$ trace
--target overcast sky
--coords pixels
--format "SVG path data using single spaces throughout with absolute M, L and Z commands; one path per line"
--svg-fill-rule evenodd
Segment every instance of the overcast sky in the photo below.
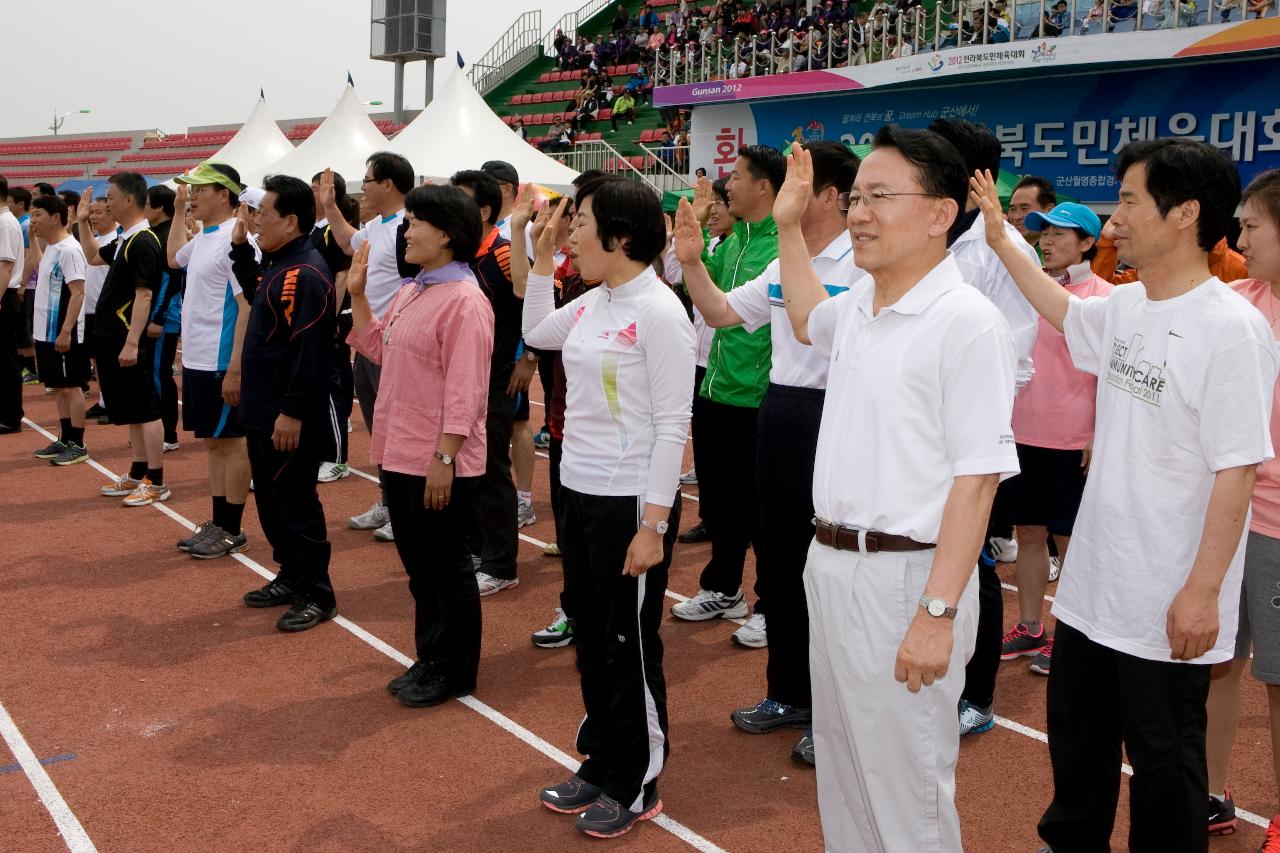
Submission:
M 31 2 L 4 1 L 7 82 L 0 94 L 0 137 L 45 134 L 53 112 L 89 107 L 93 113 L 68 117 L 62 132 L 78 133 L 157 128 L 173 134 L 192 126 L 241 122 L 248 116 L 262 86 L 276 119 L 327 115 L 351 71 L 361 100 L 383 100 L 386 105 L 370 111 L 390 111 L 393 98 L 393 63 L 370 60 L 370 0 L 216 0 L 212 4 L 167 0 L 39 0 Z M 456 70 L 453 53 L 460 50 L 468 63 L 480 58 L 522 12 L 537 8 L 538 0 L 449 0 L 446 26 L 448 57 L 435 63 L 437 83 Z M 422 108 L 424 93 L 424 63 L 406 66 L 405 107 Z M 580 7 L 582 0 L 542 0 L 542 31 L 552 27 L 562 14 Z

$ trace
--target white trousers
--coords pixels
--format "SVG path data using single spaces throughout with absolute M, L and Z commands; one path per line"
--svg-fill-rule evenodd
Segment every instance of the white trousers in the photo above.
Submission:
M 932 564 L 934 551 L 869 554 L 835 550 L 813 541 L 803 577 L 809 609 L 813 718 L 819 804 L 826 852 L 835 853 L 961 853 L 960 821 L 955 805 L 955 771 L 959 747 L 958 704 L 964 684 L 966 664 L 974 649 L 979 615 L 976 571 L 964 589 L 953 628 L 954 641 L 948 673 L 915 695 L 893 677 L 898 649 L 917 610 Z

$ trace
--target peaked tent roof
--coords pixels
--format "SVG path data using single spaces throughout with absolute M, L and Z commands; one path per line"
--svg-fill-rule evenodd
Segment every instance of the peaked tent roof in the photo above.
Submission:
M 387 149 L 405 156 L 415 168 L 416 173 L 430 179 L 447 180 L 454 172 L 465 169 L 477 169 L 488 160 L 504 160 L 515 167 L 522 182 L 531 182 L 566 192 L 579 173 L 544 154 L 520 138 L 495 114 L 471 85 L 460 69 L 454 69 L 429 105 L 387 145 Z
M 230 165 L 243 175 L 247 173 L 254 172 L 283 158 L 294 150 L 294 146 L 279 128 L 267 109 L 265 100 L 259 99 L 248 118 L 236 134 L 216 153 L 209 160 Z
M 267 174 L 283 174 L 293 176 L 309 182 L 313 176 L 328 167 L 344 177 L 350 187 L 358 186 L 364 176 L 367 158 L 372 154 L 389 147 L 386 139 L 367 115 L 352 86 L 347 85 L 330 114 L 313 133 L 296 148 L 276 161 L 252 170 L 240 170 L 245 183 L 259 186 Z

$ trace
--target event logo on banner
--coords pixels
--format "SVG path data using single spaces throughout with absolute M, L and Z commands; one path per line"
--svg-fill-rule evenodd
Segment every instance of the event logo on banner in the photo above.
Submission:
M 1110 203 L 1116 201 L 1116 184 L 1112 168 L 1116 152 L 1131 141 L 1171 136 L 1207 141 L 1231 155 L 1245 181 L 1266 168 L 1280 167 L 1280 86 L 1275 85 L 1274 59 L 1261 58 L 1216 64 L 1078 75 L 1047 81 L 1035 80 L 977 83 L 969 86 L 875 92 L 867 91 L 830 96 L 703 107 L 694 109 L 691 167 L 705 166 L 711 175 L 726 174 L 733 161 L 722 156 L 730 146 L 716 140 L 744 139 L 781 148 L 794 141 L 833 139 L 852 144 L 868 143 L 884 123 L 921 128 L 940 117 L 964 118 L 990 126 L 1002 144 L 1002 167 L 1017 174 L 1034 174 L 1048 178 L 1068 194 L 1087 202 Z

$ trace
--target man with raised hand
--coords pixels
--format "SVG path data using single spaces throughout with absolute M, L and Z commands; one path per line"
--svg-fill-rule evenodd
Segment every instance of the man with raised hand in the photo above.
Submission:
M 1209 252 L 1224 235 L 1239 202 L 1240 182 L 1235 167 L 1220 149 L 1185 138 L 1132 142 L 1118 154 L 1119 202 L 1111 220 L 1121 261 L 1137 270 L 1141 282 L 1117 288 L 1106 298 L 1073 296 L 1028 259 L 1003 229 L 988 228 L 986 238 L 1040 315 L 1063 333 L 1075 367 L 1099 377 L 1093 459 L 1052 612 L 1057 619 L 1048 701 L 1048 733 L 1055 797 L 1037 827 L 1042 840 L 1059 851 L 1108 849 L 1120 788 L 1122 748 L 1131 765 L 1129 845 L 1136 850 L 1206 851 L 1209 794 L 1206 761 L 1206 705 L 1212 666 L 1233 658 L 1251 493 L 1257 465 L 1274 456 L 1268 425 L 1279 362 L 1268 321 L 1250 303 L 1209 272 Z M 974 176 L 974 197 L 988 217 L 998 208 L 992 175 Z
M 759 578 L 769 605 L 767 644 L 767 692 L 762 702 L 733 712 L 730 719 L 743 731 L 762 734 L 783 727 L 808 728 L 812 704 L 808 659 L 808 616 L 802 575 L 813 534 L 813 468 L 829 365 L 826 356 L 796 340 L 783 303 L 777 259 L 758 277 L 726 294 L 714 285 L 701 261 L 705 241 L 695 208 L 683 200 L 677 212 L 675 240 L 689 295 L 709 326 L 719 328 L 740 325 L 749 332 L 768 324 L 772 340 L 770 382 L 760 407 L 755 455 L 759 485 L 760 542 L 769 570 Z M 859 159 L 842 143 L 821 140 L 803 145 L 812 160 L 814 175 L 809 203 L 802 217 L 801 230 L 815 270 L 830 294 L 840 293 L 864 274 L 856 265 L 851 240 L 845 225 L 848 197 L 858 170 Z M 806 733 L 793 752 L 796 758 L 812 765 L 814 757 L 811 733 Z M 747 627 L 736 632 L 735 639 L 745 646 L 764 644 L 765 632 L 761 630 L 759 643 Z M 702 182 L 695 193 L 696 203 L 711 204 L 711 182 Z M 758 613 L 753 619 L 763 623 L 765 617 Z
M 964 663 L 973 651 L 978 613 L 975 568 L 997 482 L 1019 471 L 1010 425 L 1016 360 L 1007 322 L 991 302 L 966 283 L 947 247 L 947 234 L 966 200 L 965 167 L 956 149 L 933 132 L 886 126 L 879 131 L 848 198 L 848 225 L 858 265 L 869 273 L 832 298 L 815 271 L 801 225 L 815 182 L 809 153 L 793 149 L 787 181 L 776 202 L 783 301 L 797 341 L 810 343 L 830 361 L 814 474 L 815 535 L 804 576 L 810 619 L 810 661 L 820 814 L 828 851 L 961 851 L 960 824 L 954 801 L 959 738 L 954 716 L 964 680 Z
M 175 180 L 179 184 L 175 200 L 176 222 L 183 222 L 188 212 L 203 228 L 190 241 L 183 226 L 170 227 L 166 249 L 170 267 L 187 269 L 182 312 L 183 426 L 206 444 L 212 507 L 210 519 L 198 527 L 192 537 L 181 540 L 177 546 L 197 559 L 211 559 L 247 550 L 248 542 L 241 525 L 249 489 L 250 465 L 237 408 L 240 398 L 241 356 L 250 307 L 233 272 L 230 254 L 236 212 L 242 188 L 238 171 L 226 164 L 206 162 Z

